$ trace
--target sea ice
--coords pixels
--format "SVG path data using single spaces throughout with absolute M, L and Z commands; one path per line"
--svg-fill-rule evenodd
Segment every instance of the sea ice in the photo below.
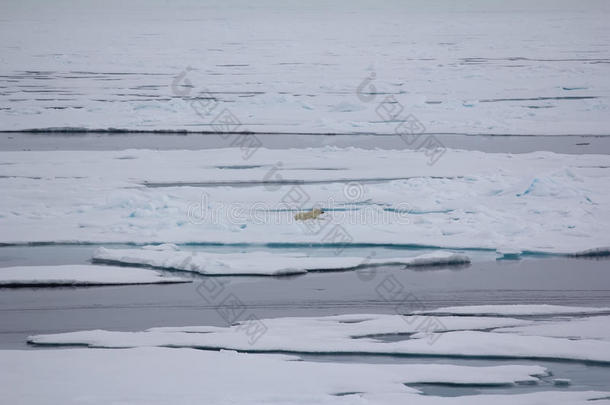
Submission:
M 512 326 L 544 325 L 545 321 L 516 319 L 501 317 L 410 315 L 367 315 L 324 317 L 263 319 L 264 333 L 253 339 L 254 325 L 249 321 L 228 327 L 209 327 L 205 326 L 154 328 L 141 332 L 120 332 L 97 330 L 33 336 L 28 339 L 30 343 L 48 345 L 87 345 L 91 347 L 110 347 L 119 348 L 145 346 L 191 347 L 209 349 L 230 349 L 244 351 L 277 351 L 301 353 L 343 353 L 416 355 L 558 359 L 603 362 L 610 362 L 610 342 L 586 338 L 576 339 L 544 336 L 544 331 L 539 335 L 529 335 L 518 333 L 498 333 L 494 329 Z M 404 335 L 404 340 L 386 341 L 377 338 L 383 335 Z M 600 325 L 608 321 L 603 317 L 594 320 Z
M 50 286 L 76 286 L 99 285 L 140 284 L 187 283 L 192 281 L 184 278 L 163 276 L 156 271 L 138 268 L 91 265 L 57 265 L 55 266 L 24 266 L 0 268 L 0 287 Z
M 304 253 L 273 253 L 262 251 L 216 254 L 218 253 L 186 251 L 177 251 L 177 248 L 157 250 L 145 246 L 145 249 L 113 249 L 99 248 L 93 255 L 94 261 L 114 263 L 151 266 L 157 268 L 188 271 L 208 275 L 277 275 L 298 274 L 313 271 L 352 270 L 359 268 L 388 265 L 409 267 L 448 264 L 462 264 L 469 263 L 470 259 L 464 255 L 441 251 L 412 257 L 380 258 L 381 259 L 337 256 L 325 257 L 310 256 Z
M 272 403 L 291 404 L 349 404 L 354 403 L 379 404 L 442 404 L 451 405 L 476 403 L 523 404 L 553 403 L 560 404 L 585 404 L 587 400 L 606 397 L 609 393 L 597 392 L 542 392 L 520 395 L 471 396 L 452 398 L 444 398 L 422 395 L 407 384 L 426 383 L 461 385 L 510 385 L 520 382 L 539 382 L 538 376 L 547 375 L 547 369 L 533 365 L 518 365 L 474 367 L 445 364 L 360 364 L 299 361 L 295 356 L 238 353 L 231 351 L 206 351 L 178 348 L 136 348 L 123 350 L 72 349 L 66 350 L 0 350 L 0 387 L 5 402 L 12 404 L 98 404 L 119 403 L 142 404 L 264 404 Z
M 324 148 L 279 150 L 259 149 L 247 161 L 246 169 L 226 169 L 228 162 L 243 162 L 243 151 L 239 148 L 193 151 L 160 151 L 144 150 L 87 152 L 86 160 L 79 151 L 31 152 L 0 152 L 0 161 L 11 165 L 0 165 L 0 186 L 4 192 L 0 204 L 0 243 L 54 242 L 59 243 L 172 243 L 298 246 L 336 246 L 338 254 L 348 246 L 421 246 L 461 250 L 467 248 L 520 252 L 524 255 L 541 254 L 569 254 L 610 245 L 607 225 L 610 221 L 610 195 L 608 191 L 610 158 L 606 155 L 565 155 L 543 152 L 516 154 L 448 150 L 441 160 L 430 166 L 424 153 L 406 150 L 373 150 L 328 147 Z M 315 205 L 325 209 L 320 221 L 294 221 L 295 212 L 311 210 Z

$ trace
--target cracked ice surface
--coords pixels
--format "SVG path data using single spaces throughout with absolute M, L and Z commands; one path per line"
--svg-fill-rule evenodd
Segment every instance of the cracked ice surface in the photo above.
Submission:
M 607 68 L 610 59 L 607 3 L 587 0 L 586 7 L 572 1 L 451 2 L 350 2 L 350 7 L 313 0 L 306 2 L 209 2 L 183 1 L 178 5 L 156 1 L 144 9 L 137 3 L 110 1 L 98 6 L 80 2 L 42 3 L 30 8 L 17 1 L 1 2 L 0 48 L 2 53 L 0 75 L 0 130 L 47 128 L 210 131 L 219 112 L 228 108 L 247 129 L 260 132 L 371 133 L 394 133 L 397 123 L 380 118 L 376 106 L 390 95 L 403 105 L 403 115 L 414 114 L 431 133 L 504 134 L 608 134 L 610 85 Z M 194 111 L 193 103 L 212 100 L 214 109 L 206 115 L 211 106 Z M 375 81 L 364 82 L 374 74 Z
M 449 150 L 431 167 L 424 153 L 415 151 L 345 149 L 328 147 L 315 149 L 257 150 L 246 162 L 248 167 L 232 168 L 226 162 L 242 162 L 243 151 L 238 148 L 196 151 L 166 151 L 132 150 L 113 152 L 87 152 L 86 156 L 77 151 L 31 152 L 0 152 L 0 184 L 4 193 L 0 203 L 0 243 L 59 242 L 210 243 L 255 245 L 276 244 L 322 244 L 334 242 L 331 231 L 342 228 L 348 236 L 341 243 L 433 246 L 447 248 L 482 248 L 504 252 L 537 252 L 573 254 L 607 254 L 610 243 L 606 225 L 610 222 L 610 196 L 608 189 L 610 157 L 602 155 L 564 155 L 545 152 L 517 154 Z M 317 205 L 325 209 L 321 220 L 295 221 L 293 216 L 300 210 L 308 210 Z M 296 189 L 303 197 L 296 206 L 291 198 Z
M 179 251 L 177 247 L 173 249 L 156 250 L 154 246 L 145 246 L 145 249 L 112 249 L 100 248 L 94 253 L 93 260 L 98 261 L 130 265 L 143 265 L 173 270 L 180 270 L 209 275 L 277 275 L 302 274 L 311 271 L 353 270 L 365 267 L 388 266 L 401 266 L 408 267 L 431 266 L 445 264 L 462 264 L 469 263 L 470 259 L 464 255 L 441 251 L 410 257 L 397 257 L 376 259 L 370 258 L 337 256 L 325 257 L 313 257 L 303 253 L 296 253 L 286 254 L 261 251 L 221 254 L 205 252 Z
M 337 353 L 429 355 L 438 356 L 531 358 L 610 362 L 610 341 L 586 333 L 577 339 L 560 334 L 548 332 L 548 320 L 517 319 L 504 317 L 406 315 L 382 315 L 365 314 L 324 317 L 286 318 L 264 319 L 257 339 L 252 339 L 255 325 L 247 321 L 228 327 L 209 327 L 203 326 L 154 328 L 141 332 L 83 331 L 30 337 L 30 343 L 49 345 L 87 345 L 91 347 L 112 347 L 116 348 L 150 346 L 190 347 L 212 349 L 231 349 L 243 351 L 275 351 L 305 353 Z M 588 318 L 589 331 L 594 330 L 594 324 L 603 328 L 608 317 Z M 404 340 L 388 342 L 374 338 L 379 335 L 398 335 L 406 335 Z M 577 317 L 569 320 L 562 320 L 564 329 L 572 330 L 568 322 L 582 323 Z
M 345 404 L 352 403 L 383 404 L 462 404 L 466 403 L 533 404 L 541 403 L 584 404 L 590 399 L 604 398 L 608 393 L 587 391 L 573 392 L 542 392 L 520 395 L 469 396 L 454 398 L 443 398 L 420 395 L 418 390 L 404 385 L 415 383 L 434 383 L 458 385 L 511 385 L 524 382 L 537 383 L 538 377 L 548 373 L 544 367 L 517 365 L 482 367 L 471 367 L 446 364 L 417 364 L 401 365 L 318 363 L 303 361 L 294 356 L 238 353 L 229 351 L 212 352 L 188 349 L 154 348 L 136 348 L 123 350 L 78 349 L 33 351 L 11 350 L 0 350 L 0 385 L 3 389 L 3 398 L 8 403 L 35 404 L 43 402 L 49 404 L 105 404 L 109 403 L 154 404 L 184 403 L 243 404 L 279 403 L 286 404 Z

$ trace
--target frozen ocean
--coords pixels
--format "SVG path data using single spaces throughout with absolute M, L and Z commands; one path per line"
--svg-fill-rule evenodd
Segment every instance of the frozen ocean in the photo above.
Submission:
M 213 0 L 145 1 L 5 0 L 0 7 L 0 402 L 10 404 L 421 404 L 610 404 L 610 4 L 603 0 L 431 1 Z

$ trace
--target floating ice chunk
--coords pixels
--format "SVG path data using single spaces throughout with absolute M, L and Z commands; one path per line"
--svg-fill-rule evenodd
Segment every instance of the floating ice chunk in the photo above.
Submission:
M 517 365 L 482 367 L 459 366 L 447 364 L 361 364 L 299 361 L 293 356 L 166 348 L 138 348 L 125 350 L 101 350 L 81 349 L 59 350 L 0 350 L 0 387 L 3 393 L 3 401 L 12 404 L 73 404 L 85 402 L 89 404 L 123 403 L 138 404 L 264 404 L 271 403 L 294 404 L 344 404 L 358 402 L 374 404 L 435 404 L 442 398 L 420 395 L 417 390 L 404 384 L 429 383 L 460 385 L 510 385 L 520 381 L 538 381 L 537 376 L 548 374 L 545 368 L 533 365 Z M 609 394 L 601 392 L 544 392 L 522 395 L 473 396 L 441 399 L 443 404 L 497 403 L 501 404 L 580 403 Z M 347 393 L 359 393 L 347 399 Z
M 76 286 L 99 285 L 140 284 L 181 283 L 191 282 L 191 280 L 175 277 L 165 277 L 155 271 L 138 268 L 86 265 L 59 265 L 57 266 L 25 266 L 0 268 L 0 286 L 7 287 L 48 286 Z
M 437 251 L 437 252 L 425 254 L 412 258 L 409 260 L 405 260 L 405 265 L 409 267 L 426 266 L 442 265 L 455 264 L 466 264 L 470 263 L 470 259 L 468 256 L 445 251 Z
M 524 335 L 513 333 L 495 333 L 492 329 L 512 324 L 518 326 L 542 321 L 526 321 L 502 317 L 498 318 L 457 316 L 453 317 L 378 315 L 350 315 L 352 316 L 266 319 L 261 321 L 267 328 L 253 340 L 247 322 L 227 327 L 208 327 L 204 326 L 155 328 L 142 332 L 120 332 L 97 330 L 33 336 L 29 338 L 29 343 L 47 345 L 86 345 L 92 347 L 123 348 L 146 346 L 188 347 L 210 349 L 227 349 L 243 351 L 276 351 L 300 353 L 342 353 L 487 357 L 558 359 L 604 362 L 610 362 L 610 342 L 590 339 L 573 340 L 566 338 Z M 383 334 L 406 335 L 402 341 L 385 341 L 378 338 Z
M 567 386 L 571 384 L 571 379 L 557 378 L 552 380 L 554 385 L 559 386 Z
M 497 260 L 513 260 L 520 259 L 522 252 L 522 251 L 518 249 L 508 248 L 497 248 L 496 250 Z
M 236 253 L 218 253 L 179 251 L 175 249 L 113 249 L 99 248 L 94 254 L 93 259 L 99 262 L 104 262 L 151 266 L 157 268 L 162 268 L 187 271 L 210 275 L 276 275 L 299 274 L 312 271 L 352 270 L 357 268 L 389 265 L 412 266 L 421 266 L 459 264 L 469 263 L 470 259 L 464 255 L 443 251 L 425 254 L 413 257 L 393 258 L 327 257 L 314 257 L 299 253 L 274 253 L 263 251 Z
M 322 351 L 327 338 L 337 342 L 345 341 L 350 346 L 359 342 L 368 341 L 370 336 L 377 335 L 403 334 L 408 335 L 421 332 L 420 323 L 427 318 L 420 316 L 408 317 L 397 315 L 369 314 L 355 314 L 323 317 L 284 318 L 266 319 L 264 323 L 268 330 L 265 336 L 275 335 L 280 341 L 294 337 L 296 342 L 308 341 L 309 349 L 318 347 Z M 86 343 L 93 346 L 110 347 L 133 347 L 141 345 L 156 345 L 167 338 L 179 337 L 181 333 L 195 337 L 213 332 L 219 334 L 232 334 L 236 330 L 246 330 L 247 322 L 229 328 L 205 326 L 169 327 L 152 328 L 147 331 L 132 334 L 119 332 L 99 331 L 86 331 L 34 336 L 29 339 L 34 343 L 41 344 L 55 343 L 64 344 Z M 505 317 L 501 318 L 483 317 L 441 317 L 443 330 L 475 330 L 528 325 L 533 322 Z M 303 337 L 311 334 L 307 340 Z

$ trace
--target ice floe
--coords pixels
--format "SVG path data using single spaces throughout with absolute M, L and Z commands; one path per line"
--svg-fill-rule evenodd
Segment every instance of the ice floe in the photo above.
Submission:
M 188 271 L 208 275 L 276 275 L 299 274 L 311 271 L 353 270 L 365 267 L 386 266 L 405 266 L 409 267 L 469 263 L 470 259 L 465 255 L 442 251 L 412 257 L 380 258 L 370 258 L 335 256 L 325 257 L 316 257 L 301 253 L 284 254 L 261 251 L 222 254 L 205 252 L 187 251 L 178 251 L 177 247 L 165 248 L 163 246 L 158 248 L 146 246 L 142 249 L 111 249 L 101 248 L 97 249 L 93 256 L 94 261 L 136 265 L 143 265 L 159 268 Z
M 0 287 L 52 286 L 77 286 L 100 285 L 145 284 L 180 283 L 186 283 L 192 281 L 184 278 L 164 276 L 155 271 L 141 268 L 91 265 L 56 265 L 52 266 L 24 266 L 0 268 Z
M 120 348 L 146 346 L 191 347 L 209 349 L 229 349 L 254 352 L 343 353 L 406 355 L 559 359 L 610 363 L 610 341 L 582 338 L 576 339 L 544 336 L 544 330 L 538 335 L 519 333 L 496 332 L 495 328 L 526 327 L 543 321 L 514 319 L 506 317 L 479 317 L 416 315 L 344 315 L 342 316 L 301 318 L 280 318 L 241 322 L 229 327 L 209 327 L 205 326 L 154 328 L 141 332 L 120 332 L 97 330 L 33 336 L 29 338 L 30 343 L 46 345 L 87 345 L 91 347 L 109 347 Z M 394 341 L 383 341 L 382 335 L 402 335 L 405 339 Z M 592 320 L 600 325 L 607 321 L 606 317 Z
M 328 148 L 273 150 L 260 148 L 245 162 L 241 148 L 192 151 L 165 151 L 135 150 L 115 152 L 89 151 L 85 159 L 79 151 L 27 152 L 0 152 L 0 161 L 12 164 L 0 166 L 0 185 L 4 193 L 0 203 L 0 243 L 52 242 L 57 243 L 146 243 L 333 246 L 339 250 L 351 246 L 419 246 L 461 249 L 472 248 L 504 252 L 569 254 L 610 245 L 608 232 L 610 197 L 606 186 L 610 180 L 610 157 L 603 155 L 565 155 L 543 152 L 523 154 L 491 153 L 451 150 L 432 166 L 428 165 L 426 155 L 416 151 Z M 295 213 L 321 206 L 325 211 L 320 220 L 294 221 Z M 226 169 L 227 162 L 244 162 L 248 168 Z
M 279 7 L 275 1 L 243 9 L 215 0 L 207 8 L 196 2 L 185 2 L 178 8 L 161 2 L 143 12 L 140 4 L 110 3 L 102 12 L 79 2 L 70 3 L 70 13 L 46 3 L 37 7 L 35 20 L 15 3 L 2 3 L 0 13 L 9 20 L 0 28 L 0 46 L 3 50 L 3 80 L 0 95 L 0 130 L 47 128 L 60 131 L 101 129 L 111 131 L 128 130 L 215 131 L 222 111 L 229 111 L 237 123 L 228 128 L 265 132 L 350 133 L 395 133 L 398 122 L 379 112 L 383 100 L 400 103 L 400 118 L 415 116 L 429 133 L 504 134 L 608 134 L 608 115 L 607 52 L 598 45 L 610 42 L 606 24 L 609 13 L 603 2 L 591 2 L 585 8 L 574 2 L 533 3 L 521 0 L 508 3 L 464 2 L 418 3 L 412 7 L 395 1 L 354 7 L 348 12 L 340 5 L 293 3 Z M 206 37 L 195 34 L 200 26 L 206 26 Z M 453 21 L 440 27 L 438 21 Z M 12 38 L 21 38 L 18 47 Z
M 85 402 L 89 404 L 124 403 L 137 404 L 195 404 L 261 404 L 265 403 L 298 404 L 349 404 L 356 403 L 379 404 L 468 404 L 472 403 L 529 404 L 549 403 L 566 404 L 586 403 L 589 399 L 603 398 L 609 393 L 597 392 L 544 392 L 516 395 L 471 396 L 452 398 L 444 398 L 422 395 L 408 384 L 427 383 L 458 385 L 509 385 L 541 382 L 537 377 L 549 374 L 545 368 L 533 365 L 515 365 L 480 367 L 460 366 L 447 364 L 359 364 L 300 361 L 295 356 L 238 353 L 231 351 L 208 351 L 168 348 L 137 348 L 124 350 L 71 349 L 67 350 L 0 350 L 0 383 L 4 402 L 14 404 L 68 404 Z

